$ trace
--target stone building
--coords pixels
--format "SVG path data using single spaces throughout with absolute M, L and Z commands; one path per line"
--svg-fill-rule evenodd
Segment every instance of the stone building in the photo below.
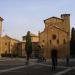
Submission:
M 19 41 L 10 37 L 7 35 L 2 36 L 2 25 L 3 19 L 4 18 L 0 17 L 0 58 L 2 55 L 9 54 L 16 54 L 17 52 L 17 44 Z
M 43 31 L 39 33 L 39 37 L 40 45 L 42 49 L 42 56 L 48 58 L 52 57 L 51 56 L 51 51 L 54 47 L 57 51 L 58 53 L 58 58 L 62 58 L 60 57 L 65 58 L 66 56 L 70 56 L 70 47 L 69 49 L 70 45 L 69 47 L 70 37 L 70 14 L 61 14 L 61 17 L 60 18 L 56 17 L 54 17 L 54 16 L 49 18 L 45 20 L 44 19 L 45 26 L 44 31 Z
M 39 37 L 37 35 L 30 33 L 31 37 L 31 39 L 33 47 L 32 56 L 35 56 L 35 54 L 38 55 L 38 52 L 37 47 L 39 44 Z M 26 41 L 26 36 L 23 36 L 22 39 L 22 41 L 18 43 L 18 51 L 19 53 L 18 52 L 19 56 L 26 57 L 25 47 Z
M 17 55 L 21 57 L 25 57 L 26 56 L 25 47 L 26 36 L 23 36 L 23 40 L 21 41 L 14 39 L 7 35 L 2 36 L 2 26 L 3 18 L 0 17 L 0 58 L 1 56 L 7 54 L 5 55 L 9 54 L 13 55 Z M 33 43 L 33 55 L 35 52 L 34 50 L 38 49 L 36 48 L 38 44 L 39 38 L 39 37 L 34 34 L 31 33 L 31 39 Z M 37 53 L 38 52 L 36 52 L 36 53 Z
M 18 56 L 21 57 L 26 57 L 25 46 L 25 41 L 19 41 L 21 42 L 17 43 L 18 49 Z
M 39 40 L 39 39 L 38 35 L 37 35 L 30 33 L 31 37 L 31 41 L 34 42 L 38 42 Z M 22 37 L 24 42 L 26 40 L 26 36 L 25 36 Z
M 17 55 L 17 51 L 18 53 L 17 48 L 17 44 L 19 41 L 8 36 L 8 35 L 4 35 L 6 36 L 1 37 L 0 42 L 0 46 L 1 44 L 0 49 L 0 56 L 6 54 Z

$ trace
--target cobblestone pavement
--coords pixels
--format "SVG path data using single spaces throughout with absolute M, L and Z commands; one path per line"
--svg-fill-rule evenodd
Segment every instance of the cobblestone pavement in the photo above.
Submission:
M 4 70 L 0 72 L 0 75 L 51 75 L 55 74 L 60 71 L 63 71 L 65 69 L 63 68 L 59 68 L 61 69 L 57 68 L 56 71 L 52 71 L 51 67 L 50 66 L 46 66 L 38 64 L 35 65 L 29 66 L 20 67 L 20 69 L 18 66 L 18 69 L 15 69 L 15 68 L 11 70 L 12 69 L 6 70 L 4 72 Z
M 59 62 L 57 67 L 55 71 L 52 71 L 51 67 L 51 63 L 47 62 L 46 63 L 44 62 L 36 63 L 38 62 L 32 62 L 28 65 L 25 65 L 25 60 L 23 59 L 10 59 L 6 60 L 4 59 L 0 59 L 0 75 L 75 75 L 75 61 L 70 61 L 69 65 L 67 66 L 66 67 L 66 62 L 65 61 L 63 62 Z

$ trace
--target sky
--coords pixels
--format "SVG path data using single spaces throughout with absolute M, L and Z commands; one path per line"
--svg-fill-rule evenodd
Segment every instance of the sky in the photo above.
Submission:
M 70 14 L 70 22 L 71 28 L 74 27 L 75 27 L 74 24 L 75 26 L 75 20 L 74 22 L 75 18 L 75 0 L 0 0 L 0 16 L 4 19 L 3 24 L 3 35 L 6 35 L 4 34 L 8 35 L 13 38 L 20 40 L 22 40 L 22 36 L 26 35 L 27 31 L 31 31 L 32 33 L 37 35 L 40 30 L 40 32 L 43 31 L 45 26 L 44 21 L 46 19 L 53 16 L 60 17 L 61 14 Z

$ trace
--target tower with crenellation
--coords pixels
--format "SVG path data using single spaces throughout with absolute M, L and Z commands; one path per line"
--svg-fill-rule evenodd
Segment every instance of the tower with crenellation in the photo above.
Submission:
M 61 19 L 63 19 L 63 25 L 62 25 L 64 29 L 67 33 L 69 37 L 70 40 L 70 14 L 61 14 Z

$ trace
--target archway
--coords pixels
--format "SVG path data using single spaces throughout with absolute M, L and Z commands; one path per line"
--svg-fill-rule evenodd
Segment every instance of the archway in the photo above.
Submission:
M 58 58 L 58 50 L 55 48 L 54 47 L 51 51 L 51 58 Z

